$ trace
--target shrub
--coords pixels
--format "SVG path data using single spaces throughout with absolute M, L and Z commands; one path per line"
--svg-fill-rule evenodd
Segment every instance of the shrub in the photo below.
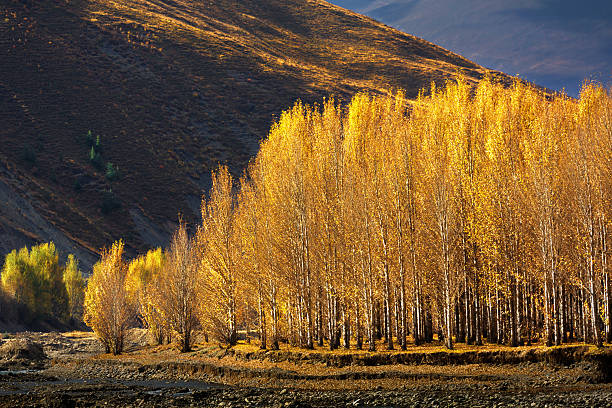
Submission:
M 106 175 L 105 173 L 106 178 L 110 181 L 114 181 L 120 178 L 120 174 L 118 166 L 113 165 L 111 162 L 107 162 L 106 167 Z
M 16 301 L 16 299 L 5 292 L 0 284 L 0 322 L 11 324 L 22 324 L 30 322 L 32 317 L 31 312 L 25 305 Z

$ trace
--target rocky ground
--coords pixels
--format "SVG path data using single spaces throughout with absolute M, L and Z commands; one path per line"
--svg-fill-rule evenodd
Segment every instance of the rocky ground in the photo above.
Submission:
M 507 407 L 612 407 L 612 384 L 600 381 L 593 364 L 586 362 L 558 365 L 530 362 L 508 365 L 480 364 L 448 365 L 393 365 L 374 367 L 327 367 L 321 364 L 269 363 L 261 361 L 243 361 L 226 357 L 210 357 L 210 350 L 202 348 L 188 355 L 181 355 L 169 347 L 141 349 L 142 336 L 138 332 L 131 337 L 127 354 L 119 358 L 101 355 L 101 346 L 92 336 L 83 333 L 55 334 L 28 333 L 5 341 L 0 347 L 0 407 L 32 406 L 37 407 L 141 406 L 146 407 L 186 406 L 245 407 L 448 407 Z

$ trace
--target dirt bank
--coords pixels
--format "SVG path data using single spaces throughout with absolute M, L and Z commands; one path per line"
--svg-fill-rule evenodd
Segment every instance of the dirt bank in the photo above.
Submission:
M 320 352 L 305 352 L 268 350 L 248 351 L 237 349 L 210 350 L 208 355 L 220 357 L 229 356 L 243 361 L 259 360 L 277 363 L 282 362 L 323 364 L 330 367 L 397 365 L 459 365 L 474 364 L 497 365 L 503 364 L 542 363 L 549 365 L 569 366 L 575 364 L 588 363 L 597 367 L 600 371 L 600 382 L 612 381 L 612 350 L 608 348 L 598 349 L 592 346 L 582 345 L 570 345 L 555 347 L 530 347 L 489 349 L 479 350 L 451 350 L 435 351 L 427 350 L 371 353 L 346 351 L 338 353 Z

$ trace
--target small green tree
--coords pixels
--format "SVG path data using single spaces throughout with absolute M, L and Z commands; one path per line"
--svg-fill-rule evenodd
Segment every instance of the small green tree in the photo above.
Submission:
M 71 254 L 69 254 L 63 275 L 63 281 L 65 285 L 68 297 L 69 309 L 69 316 L 76 320 L 81 320 L 83 312 L 84 292 L 86 284 L 81 272 L 78 267 L 78 260 Z
M 94 140 L 93 135 L 90 129 L 87 133 L 85 139 L 87 146 L 93 146 L 94 144 Z
M 106 178 L 110 181 L 114 181 L 118 179 L 120 175 L 119 171 L 118 166 L 113 165 L 113 163 L 109 162 L 107 162 L 106 167 Z
M 96 150 L 94 146 L 92 146 L 89 153 L 89 159 L 91 163 L 96 169 L 100 170 L 104 167 L 103 160 L 100 154 Z
M 103 214 L 106 215 L 111 213 L 121 208 L 121 202 L 118 197 L 114 194 L 112 190 L 104 191 L 102 200 L 100 208 Z
M 58 261 L 58 255 L 54 243 L 50 242 L 32 247 L 29 252 L 27 246 L 18 251 L 14 250 L 6 256 L 4 266 L 2 270 L 2 285 L 5 291 L 14 297 L 19 302 L 25 304 L 36 316 L 51 315 L 64 319 L 68 317 L 68 295 L 62 279 L 62 270 Z

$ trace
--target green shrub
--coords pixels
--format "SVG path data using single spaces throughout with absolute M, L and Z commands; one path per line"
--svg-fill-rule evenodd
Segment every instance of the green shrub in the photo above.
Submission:
M 119 179 L 120 175 L 118 166 L 113 165 L 111 162 L 107 162 L 106 167 L 106 175 L 105 173 L 106 178 L 110 181 L 114 181 L 118 179 Z

